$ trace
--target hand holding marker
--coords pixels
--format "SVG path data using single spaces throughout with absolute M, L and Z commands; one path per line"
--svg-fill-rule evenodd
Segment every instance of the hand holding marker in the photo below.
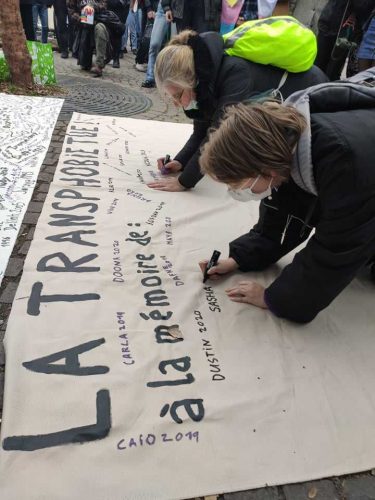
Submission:
M 164 159 L 163 164 L 163 168 L 162 166 L 161 171 L 162 175 L 166 175 L 169 174 L 169 168 L 165 166 L 170 162 L 170 156 L 171 155 L 167 154 Z
M 203 283 L 205 283 L 209 277 L 208 272 L 211 268 L 217 265 L 219 257 L 220 257 L 221 253 L 220 251 L 214 250 L 214 251 L 209 262 L 208 263 L 204 272 Z

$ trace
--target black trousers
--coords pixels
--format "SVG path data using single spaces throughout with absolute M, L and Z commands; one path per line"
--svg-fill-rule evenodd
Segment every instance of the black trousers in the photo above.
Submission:
M 336 36 L 328 35 L 320 31 L 317 38 L 318 50 L 316 59 L 314 63 L 317 66 L 328 76 L 331 81 L 339 80 L 345 63 L 346 58 L 348 54 L 346 51 L 341 54 L 339 54 L 332 58 L 332 52 L 334 48 L 336 40 Z
M 197 32 L 200 33 L 207 31 L 207 25 L 205 21 L 205 15 L 204 0 L 190 0 L 184 2 L 183 19 L 175 19 L 177 31 L 179 32 L 185 29 L 192 29 Z
M 110 33 L 110 37 L 113 50 L 113 58 L 114 60 L 118 60 L 120 56 L 121 51 L 122 39 L 122 35 L 114 35 Z M 121 9 L 112 9 L 114 13 L 118 16 L 121 22 L 125 25 L 126 21 L 129 11 L 129 5 L 128 5 L 126 6 L 125 6 Z
M 33 20 L 33 6 L 31 5 L 20 5 L 20 11 L 24 30 L 26 37 L 27 40 L 31 41 L 35 41 L 36 37 Z
M 58 45 L 61 52 L 68 52 L 69 48 L 69 27 L 67 19 L 68 13 L 67 7 L 66 0 L 55 0 L 54 7 L 54 18 L 56 34 Z

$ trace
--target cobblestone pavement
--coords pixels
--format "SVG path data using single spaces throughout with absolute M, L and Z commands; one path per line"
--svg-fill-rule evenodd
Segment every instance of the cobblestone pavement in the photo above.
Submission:
M 39 175 L 36 187 L 26 213 L 0 289 L 0 415 L 1 417 L 5 359 L 2 343 L 13 300 L 23 269 L 23 263 L 30 246 L 37 221 L 42 209 L 58 160 L 69 119 L 67 114 L 62 113 L 59 118 L 54 131 L 49 149 Z M 375 500 L 375 469 L 364 473 L 292 485 L 264 488 L 248 491 L 222 495 L 220 500 L 369 500 Z M 88 89 L 95 85 L 95 91 L 92 95 L 99 96 L 101 87 L 105 88 L 109 84 L 113 84 L 115 89 L 122 88 L 139 94 L 151 100 L 151 107 L 133 116 L 140 119 L 147 119 L 185 123 L 189 122 L 180 110 L 178 110 L 165 99 L 161 97 L 156 89 L 141 89 L 140 85 L 146 74 L 138 72 L 134 69 L 134 56 L 127 53 L 121 63 L 121 69 L 106 67 L 103 79 L 94 79 L 88 74 L 80 70 L 74 59 L 63 60 L 55 53 L 56 71 L 62 83 L 68 79 L 82 79 L 87 83 Z

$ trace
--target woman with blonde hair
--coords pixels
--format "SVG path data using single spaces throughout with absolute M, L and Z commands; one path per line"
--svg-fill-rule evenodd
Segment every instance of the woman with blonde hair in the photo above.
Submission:
M 158 159 L 158 169 L 165 168 L 170 173 L 180 173 L 179 177 L 167 177 L 148 185 L 153 188 L 168 191 L 180 191 L 194 187 L 202 177 L 199 167 L 199 149 L 206 139 L 209 128 L 217 125 L 226 106 L 240 102 L 260 94 L 281 87 L 280 92 L 284 98 L 296 91 L 327 80 L 325 76 L 318 68 L 312 67 L 308 72 L 288 74 L 284 84 L 284 69 L 259 64 L 237 57 L 225 55 L 223 38 L 218 33 L 210 32 L 200 34 L 187 30 L 176 36 L 158 55 L 155 68 L 155 79 L 159 90 L 166 93 L 173 101 L 175 105 L 183 108 L 186 116 L 194 120 L 194 132 L 180 152 L 164 167 L 164 158 Z
M 229 194 L 238 201 L 261 200 L 258 222 L 249 232 L 230 243 L 229 257 L 221 260 L 207 274 L 213 279 L 236 270 L 245 271 L 260 271 L 274 263 L 306 240 L 314 227 L 316 231 L 303 249 L 296 254 L 291 264 L 285 267 L 277 279 L 266 288 L 253 281 L 242 281 L 226 291 L 229 298 L 236 302 L 248 303 L 269 310 L 276 315 L 301 323 L 308 322 L 331 303 L 352 280 L 360 268 L 375 260 L 375 140 L 375 69 L 353 77 L 365 83 L 340 82 L 320 85 L 294 95 L 288 102 L 294 106 L 284 106 L 274 102 L 254 105 L 240 104 L 228 110 L 219 128 L 211 134 L 203 149 L 200 161 L 203 172 L 219 182 L 227 184 Z M 199 264 L 204 272 L 208 262 L 204 261 Z M 375 282 L 375 264 L 371 265 Z

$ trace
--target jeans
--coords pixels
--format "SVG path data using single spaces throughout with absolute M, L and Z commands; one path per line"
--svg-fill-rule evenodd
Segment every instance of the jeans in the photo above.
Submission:
M 166 36 L 170 24 L 166 21 L 166 17 L 163 9 L 160 2 L 159 2 L 157 10 L 155 17 L 150 43 L 149 53 L 148 58 L 148 63 L 146 77 L 146 81 L 154 81 L 154 67 L 157 56 L 161 48 L 161 46 Z
M 137 49 L 139 45 L 142 31 L 142 9 L 139 9 L 135 12 L 130 10 L 127 18 L 125 32 L 123 38 L 122 44 L 123 48 L 126 47 L 128 31 L 130 35 L 130 43 L 131 49 Z
M 41 21 L 42 31 L 42 43 L 47 43 L 48 41 L 48 9 L 46 5 L 33 5 L 33 15 L 34 29 L 35 33 L 36 33 L 38 21 L 38 17 L 39 17 Z

